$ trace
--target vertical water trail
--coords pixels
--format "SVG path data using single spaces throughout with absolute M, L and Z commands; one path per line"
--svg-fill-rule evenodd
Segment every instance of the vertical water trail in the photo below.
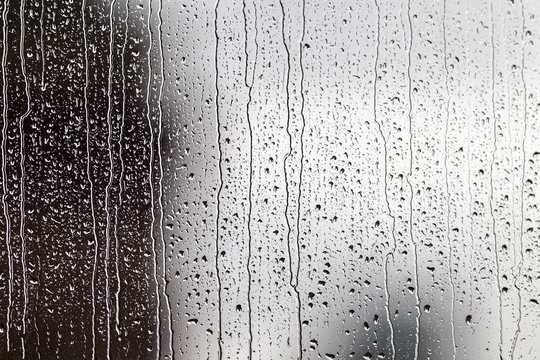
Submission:
M 285 35 L 285 11 L 283 1 L 280 0 L 280 4 L 282 15 L 282 37 L 283 43 L 287 57 L 287 70 L 285 74 L 285 83 L 287 118 L 286 125 L 286 129 L 288 137 L 288 143 L 289 147 L 287 152 L 284 157 L 283 163 L 284 169 L 284 176 L 286 197 L 285 210 L 284 212 L 287 229 L 287 248 L 289 267 L 289 285 L 294 288 L 293 280 L 292 259 L 291 246 L 290 242 L 291 228 L 288 212 L 289 206 L 289 190 L 287 166 L 287 161 L 290 157 L 292 153 L 292 136 L 290 126 L 290 95 L 289 91 L 290 73 L 290 52 Z
M 218 359 L 221 360 L 223 355 L 222 342 L 222 333 L 221 290 L 221 282 L 218 259 L 220 255 L 219 244 L 219 238 L 220 234 L 219 230 L 220 208 L 220 197 L 223 187 L 222 160 L 221 137 L 221 127 L 219 115 L 219 88 L 218 84 L 219 80 L 218 53 L 219 38 L 217 24 L 218 26 L 218 8 L 221 0 L 216 0 L 214 11 L 214 29 L 216 42 L 215 53 L 215 91 L 216 97 L 215 99 L 216 115 L 218 158 L 218 167 L 219 185 L 216 196 L 216 234 L 215 247 L 216 251 L 215 256 L 215 266 L 218 289 L 217 288 L 218 304 Z
M 450 100 L 449 75 L 447 45 L 446 11 L 447 0 L 444 0 L 443 5 L 443 54 L 445 74 L 445 89 L 447 99 L 445 113 L 446 117 L 445 122 L 444 147 L 445 161 L 444 159 L 445 179 L 446 201 L 446 235 L 449 253 L 448 260 L 449 282 L 451 286 L 451 310 L 450 317 L 452 340 L 452 359 L 456 360 L 456 342 L 454 318 L 455 318 L 455 286 L 452 275 L 453 273 L 452 264 L 453 254 L 450 236 L 450 200 L 448 162 L 448 139 L 450 115 Z
M 87 95 L 89 83 L 89 71 L 88 52 L 86 28 L 86 15 L 85 11 L 86 7 L 86 0 L 82 0 L 81 10 L 82 14 L 83 37 L 85 66 L 85 85 L 83 90 L 84 112 L 86 127 L 87 174 L 87 179 L 90 186 L 90 200 L 92 221 L 94 242 L 94 256 L 92 276 L 92 284 L 91 288 L 92 294 L 92 359 L 95 359 L 96 345 L 96 309 L 95 286 L 95 281 L 97 268 L 98 250 L 98 240 L 96 228 L 96 221 L 94 203 L 94 183 L 92 179 L 91 170 L 90 134 L 90 124 L 88 106 L 88 99 Z
M 377 12 L 377 38 L 376 51 L 374 63 L 373 100 L 373 112 L 374 120 L 377 126 L 378 131 L 383 143 L 384 168 L 383 171 L 384 174 L 383 179 L 385 202 L 388 213 L 392 220 L 392 227 L 391 229 L 393 242 L 390 250 L 385 257 L 384 271 L 384 275 L 386 306 L 386 313 L 389 325 L 390 333 L 390 338 L 392 353 L 392 359 L 395 359 L 395 349 L 394 328 L 390 311 L 390 296 L 388 280 L 388 263 L 391 257 L 393 258 L 395 250 L 397 246 L 397 241 L 395 235 L 395 217 L 392 212 L 389 204 L 387 179 L 388 175 L 388 147 L 387 140 L 384 134 L 381 123 L 377 115 L 377 97 L 378 71 L 380 51 L 380 33 L 381 29 L 380 14 L 380 7 L 378 1 L 374 0 L 374 2 Z
M 400 8 L 400 20 L 401 26 L 403 30 L 403 43 L 406 47 L 407 42 L 407 38 L 406 27 L 403 14 L 407 12 L 403 9 L 406 8 L 408 4 L 409 3 L 404 1 L 400 4 L 402 4 Z
M 154 188 L 153 183 L 154 151 L 154 132 L 151 119 L 151 114 L 150 98 L 152 78 L 153 77 L 152 70 L 151 60 L 153 44 L 153 37 L 151 28 L 152 8 L 152 0 L 148 0 L 148 7 L 149 5 L 147 27 L 149 38 L 149 45 L 147 54 L 148 58 L 148 77 L 146 97 L 146 104 L 147 110 L 146 115 L 150 136 L 149 149 L 150 147 L 149 168 L 149 183 L 151 210 L 151 219 L 150 234 L 152 249 L 152 255 L 154 268 L 153 275 L 155 284 L 156 300 L 156 358 L 159 360 L 161 353 L 161 321 L 160 317 L 161 307 L 161 301 L 157 271 L 158 264 L 156 246 L 156 241 L 154 233 L 154 229 L 156 221 L 154 206 Z
M 299 293 L 297 289 L 298 283 L 298 273 L 299 261 L 297 264 L 297 271 L 296 276 L 293 276 L 292 254 L 291 247 L 291 231 L 292 233 L 291 223 L 289 217 L 289 206 L 290 200 L 288 175 L 287 166 L 287 161 L 292 155 L 292 138 L 290 116 L 290 93 L 289 89 L 290 81 L 291 64 L 290 57 L 290 49 L 285 36 L 285 8 L 282 0 L 280 0 L 280 4 L 282 15 L 282 37 L 283 43 L 287 56 L 287 70 L 285 75 L 287 119 L 286 124 L 286 129 L 288 137 L 288 151 L 285 155 L 283 160 L 285 188 L 286 193 L 285 216 L 287 231 L 287 250 L 289 266 L 289 284 L 295 293 L 297 298 L 298 326 L 298 340 L 299 358 L 302 358 L 302 345 L 300 313 L 300 302 Z M 299 258 L 299 252 L 298 240 L 297 243 L 296 250 Z M 298 223 L 298 216 L 297 218 L 297 225 Z
M 44 37 L 44 16 L 45 0 L 41 0 L 41 6 L 40 11 L 41 9 L 40 18 L 40 44 L 42 67 L 41 86 L 41 90 L 45 90 L 44 76 L 45 72 L 46 63 L 45 62 L 45 51 L 44 46 L 45 48 Z
M 521 190 L 520 198 L 521 206 L 520 233 L 519 245 L 520 243 L 520 259 L 518 265 L 517 278 L 516 276 L 514 287 L 518 289 L 518 319 L 517 328 L 514 336 L 511 353 L 511 358 L 513 358 L 521 330 L 522 314 L 522 301 L 521 286 L 518 281 L 521 277 L 522 267 L 524 258 L 523 243 L 524 221 L 524 215 L 525 207 L 524 203 L 525 183 L 525 179 L 526 151 L 525 147 L 527 134 L 527 86 L 524 73 L 525 59 L 525 16 L 523 0 L 521 0 L 521 7 L 522 28 L 521 49 L 521 66 L 520 73 L 523 86 L 523 104 L 524 108 L 523 123 L 523 135 L 521 147 L 522 153 L 522 159 Z
M 35 293 L 36 297 L 34 303 L 34 314 L 33 318 L 34 320 L 34 327 L 36 331 L 36 348 L 37 358 L 41 360 L 41 343 L 40 334 L 46 332 L 41 329 L 38 330 L 38 323 L 37 319 L 39 314 L 39 311 L 41 307 L 42 301 L 45 297 L 43 294 L 45 290 L 43 286 L 38 286 L 44 283 L 43 276 L 41 261 L 43 254 L 43 249 L 38 248 L 36 255 L 37 265 L 35 270 L 37 274 L 37 281 L 38 285 Z M 41 210 L 39 205 L 37 210 L 36 208 L 36 220 L 37 234 L 43 234 L 42 220 L 43 218 Z M 38 199 L 42 199 L 42 191 L 39 187 L 37 190 L 37 194 Z M 43 112 L 43 104 L 41 104 L 41 109 L 40 114 L 44 113 Z M 47 327 L 47 323 L 45 321 L 44 325 Z M 41 165 L 39 169 L 42 169 Z
M 125 11 L 126 15 L 124 21 L 125 25 L 124 34 L 124 39 L 122 48 L 121 59 L 122 94 L 122 108 L 120 130 L 119 138 L 117 143 L 119 148 L 119 156 L 121 171 L 120 170 L 118 201 L 115 211 L 115 224 L 114 228 L 115 246 L 115 267 L 117 288 L 115 294 L 115 303 L 116 307 L 115 312 L 115 329 L 118 337 L 121 335 L 120 326 L 120 319 L 119 315 L 120 309 L 119 305 L 120 301 L 121 281 L 119 269 L 119 263 L 118 226 L 118 213 L 119 209 L 122 205 L 123 186 L 125 168 L 123 156 L 123 135 L 125 120 L 126 89 L 125 82 L 125 55 L 128 33 L 129 7 L 129 1 L 125 0 Z
M 41 347 L 40 340 L 40 332 L 37 325 L 36 317 L 34 315 L 34 328 L 36 336 L 36 354 L 38 359 L 41 359 L 41 355 L 40 351 Z M 38 253 L 37 260 L 37 265 L 36 269 L 39 275 L 41 272 L 41 263 L 39 254 Z M 39 292 L 40 294 L 39 288 L 37 292 L 36 290 L 36 300 L 35 302 L 36 304 L 34 312 L 37 313 L 37 303 L 38 305 L 40 300 L 39 297 Z M 40 231 L 40 222 L 38 219 L 38 228 Z
M 163 194 L 163 178 L 164 174 L 162 156 L 162 129 L 163 117 L 162 100 L 165 76 L 164 63 L 164 50 L 162 36 L 163 17 L 162 19 L 163 1 L 161 0 L 159 1 L 158 20 L 159 18 L 158 32 L 158 39 L 160 54 L 161 81 L 159 89 L 158 104 L 159 118 L 158 128 L 157 151 L 159 167 L 159 181 L 158 194 L 160 218 L 160 224 L 159 222 L 162 251 L 162 270 L 161 277 L 163 289 L 163 293 L 167 306 L 166 308 L 168 313 L 167 316 L 169 336 L 169 349 L 172 359 L 174 360 L 175 356 L 173 345 L 174 332 L 172 326 L 172 311 L 170 299 L 167 290 L 169 282 L 166 276 L 166 245 L 164 233 L 164 217 Z
M 105 276 L 106 310 L 107 310 L 106 331 L 107 340 L 106 349 L 106 354 L 108 360 L 110 357 L 110 320 L 111 316 L 110 301 L 109 276 L 110 235 L 110 223 L 111 219 L 109 199 L 110 199 L 110 188 L 111 188 L 114 176 L 114 164 L 112 144 L 112 121 L 111 117 L 112 109 L 112 85 L 113 63 L 114 31 L 113 16 L 116 0 L 112 0 L 110 5 L 109 22 L 110 31 L 109 34 L 109 66 L 108 70 L 107 109 L 107 117 L 108 135 L 107 140 L 109 160 L 109 179 L 105 191 L 106 232 L 105 230 L 106 243 L 105 256 L 104 262 Z
M 303 337 L 301 317 L 301 302 L 300 293 L 298 289 L 301 262 L 300 245 L 300 227 L 301 205 L 302 178 L 303 174 L 303 169 L 304 151 L 303 140 L 305 128 L 305 116 L 304 111 L 305 105 L 304 82 L 303 51 L 305 36 L 306 17 L 305 13 L 306 5 L 305 0 L 302 0 L 302 35 L 300 40 L 299 59 L 299 63 L 301 74 L 300 84 L 301 106 L 300 112 L 302 121 L 300 135 L 300 162 L 299 179 L 297 205 L 297 217 L 296 221 L 297 233 L 296 242 L 297 258 L 296 279 L 294 289 L 297 298 L 298 310 L 297 315 L 298 319 L 299 339 L 299 360 L 303 360 Z
M 516 225 L 517 225 L 515 213 L 515 196 L 514 198 L 515 190 L 515 173 L 511 178 L 511 184 L 510 189 L 512 189 L 510 197 L 511 222 L 509 226 L 512 231 L 510 238 L 510 242 L 512 243 L 513 257 L 513 265 L 511 270 L 513 278 L 513 287 L 519 295 L 519 286 L 516 285 L 517 276 L 516 271 L 516 262 L 518 258 L 516 241 L 512 241 L 516 238 Z M 512 134 L 511 119 L 509 112 L 511 107 L 508 100 L 511 98 L 510 93 L 510 87 L 509 73 L 507 73 L 505 79 L 501 82 L 506 83 L 504 96 L 505 100 L 503 107 L 506 111 L 505 118 L 507 118 L 508 122 L 506 134 L 507 140 L 506 145 L 509 150 L 510 166 L 514 169 L 514 160 L 515 162 L 513 147 L 514 138 Z M 506 34 L 506 20 L 503 26 L 503 34 Z M 508 68 L 508 62 L 506 57 L 504 66 Z M 520 313 L 519 302 L 518 304 L 518 318 Z M 513 336 L 512 341 L 513 343 Z
M 23 335 L 21 339 L 22 345 L 22 355 L 24 360 L 26 353 L 25 345 L 26 331 L 26 324 L 28 296 L 26 256 L 25 220 L 25 170 L 25 146 L 24 123 L 25 119 L 31 114 L 31 97 L 29 83 L 26 71 L 25 50 L 25 45 L 24 41 L 25 35 L 25 5 L 26 1 L 22 0 L 20 6 L 20 17 L 21 21 L 20 38 L 20 47 L 21 69 L 25 85 L 25 93 L 27 100 L 27 110 L 21 117 L 19 123 L 20 149 L 20 168 L 21 172 L 20 191 L 20 224 L 19 233 L 21 240 L 21 254 L 23 286 L 24 297 L 23 316 L 22 329 Z
M 508 124 L 506 130 L 506 146 L 508 150 L 510 167 L 514 169 L 514 160 L 515 162 L 513 147 L 513 142 L 514 138 L 512 134 L 511 117 L 510 113 L 511 107 L 508 99 L 511 99 L 510 92 L 510 72 L 507 72 L 505 77 L 502 81 L 503 84 L 506 83 L 504 94 L 505 103 L 501 106 L 505 111 L 503 118 L 508 119 Z M 512 174 L 511 178 L 510 187 L 512 190 L 510 196 L 510 209 L 511 221 L 508 225 L 512 231 L 509 240 L 512 245 L 513 256 L 514 258 L 514 263 L 511 270 L 513 278 L 513 287 L 519 294 L 519 288 L 516 284 L 517 275 L 516 272 L 517 250 L 516 252 L 517 244 L 514 240 L 516 236 L 516 230 L 515 201 L 514 192 L 515 186 L 515 174 Z M 503 67 L 508 68 L 508 58 L 504 57 L 504 63 Z M 506 20 L 503 23 L 503 29 L 502 33 L 506 35 Z M 510 352 L 512 348 L 512 343 L 510 345 Z M 518 309 L 518 317 L 519 313 L 520 309 Z M 511 304 L 514 306 L 517 304 Z M 513 335 L 512 337 L 512 341 L 513 343 Z
M 252 99 L 252 93 L 255 77 L 259 46 L 257 40 L 258 33 L 257 24 L 257 13 L 255 3 L 253 3 L 254 12 L 255 44 L 255 58 L 253 66 L 252 76 L 250 84 L 249 83 L 248 100 L 246 106 L 246 113 L 248 126 L 249 140 L 249 166 L 248 189 L 248 213 L 247 217 L 248 239 L 247 273 L 248 281 L 247 297 L 248 311 L 248 322 L 249 342 L 248 346 L 249 352 L 249 359 L 251 359 L 253 350 L 252 345 L 253 341 L 252 322 L 251 289 L 251 279 L 252 279 L 250 266 L 252 251 L 251 252 L 252 240 L 251 218 L 252 210 L 252 188 L 253 166 L 253 131 L 250 116 L 250 107 Z M 248 65 L 247 46 L 246 49 L 246 70 L 247 72 Z M 245 0 L 244 1 L 244 10 L 245 8 Z M 247 45 L 247 37 L 246 39 L 246 47 Z
M 468 189 L 468 194 L 469 212 L 467 216 L 469 220 L 469 234 L 471 249 L 469 259 L 470 263 L 469 286 L 470 303 L 469 310 L 473 310 L 473 263 L 474 246 L 473 223 L 472 219 L 473 209 L 472 211 L 473 200 L 472 187 L 471 170 L 470 129 L 470 122 L 468 118 L 466 118 L 467 126 L 467 167 Z M 470 79 L 469 57 L 465 56 L 467 75 L 467 79 Z M 466 54 L 468 55 L 470 51 L 470 38 L 466 38 Z M 468 23 L 469 17 L 469 9 L 466 5 L 466 20 Z M 469 25 L 463 28 L 470 29 Z
M 408 52 L 407 77 L 408 77 L 408 96 L 409 106 L 408 115 L 410 136 L 409 139 L 409 148 L 410 156 L 409 173 L 407 180 L 411 192 L 410 203 L 409 225 L 410 229 L 410 237 L 414 250 L 413 252 L 414 256 L 414 274 L 416 287 L 415 288 L 415 297 L 417 314 L 416 317 L 416 330 L 415 353 L 415 359 L 418 359 L 420 318 L 419 288 L 418 265 L 418 252 L 417 245 L 414 239 L 413 232 L 413 203 L 414 193 L 411 180 L 413 167 L 413 141 L 412 118 L 412 88 L 411 71 L 412 55 L 413 33 L 411 17 L 411 0 L 408 0 L 407 6 L 408 22 L 410 33 Z
M 248 72 L 249 68 L 248 61 L 249 56 L 248 53 L 248 36 L 247 21 L 246 4 L 246 0 L 243 0 L 243 5 L 242 10 L 244 22 L 244 54 L 246 58 L 245 63 L 245 67 L 244 82 L 246 87 L 250 89 L 250 86 L 248 82 Z
M 503 331 L 502 304 L 500 277 L 500 267 L 498 249 L 499 251 L 496 229 L 496 223 L 494 211 L 495 202 L 494 198 L 493 171 L 495 162 L 495 158 L 497 150 L 497 125 L 495 101 L 495 57 L 494 28 L 494 15 L 493 2 L 491 5 L 491 58 L 491 102 L 493 123 L 493 127 L 492 131 L 494 140 L 490 168 L 490 212 L 492 223 L 492 230 L 494 241 L 495 252 L 497 287 L 498 299 L 499 307 L 498 312 L 499 320 L 498 324 L 499 328 L 499 342 L 498 346 L 499 350 L 499 358 L 503 358 L 502 353 Z
M 12 305 L 13 279 L 13 262 L 11 246 L 11 226 L 7 201 L 7 136 L 8 114 L 8 99 L 7 101 L 8 92 L 7 66 L 8 48 L 7 37 L 8 26 L 7 17 L 10 1 L 6 0 L 4 4 L 2 17 L 3 19 L 3 32 L 2 49 L 3 47 L 2 62 L 3 92 L 3 116 L 2 139 L 2 178 L 3 194 L 2 199 L 6 230 L 5 239 L 8 256 L 8 269 L 9 273 L 8 288 L 8 301 L 6 327 L 6 350 L 10 350 L 11 307 Z

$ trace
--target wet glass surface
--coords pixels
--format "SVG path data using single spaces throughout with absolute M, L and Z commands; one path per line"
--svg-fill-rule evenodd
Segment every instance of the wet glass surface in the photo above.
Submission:
M 1 2 L 1 124 L 0 359 L 540 359 L 539 211 L 540 131 L 540 2 L 533 0 L 369 0 L 221 0 L 215 1 L 129 0 L 5 0 Z

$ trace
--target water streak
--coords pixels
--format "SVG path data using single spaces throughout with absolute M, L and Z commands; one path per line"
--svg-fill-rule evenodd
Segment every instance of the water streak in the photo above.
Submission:
M 296 247 L 297 258 L 296 279 L 294 290 L 296 294 L 298 307 L 297 318 L 298 316 L 299 342 L 299 359 L 302 360 L 303 356 L 303 337 L 301 317 L 301 302 L 300 293 L 298 289 L 301 264 L 300 243 L 300 225 L 301 207 L 302 185 L 303 172 L 304 152 L 305 113 L 304 115 L 305 104 L 304 81 L 303 51 L 305 43 L 305 37 L 306 17 L 305 13 L 306 5 L 305 0 L 302 0 L 302 35 L 300 40 L 299 63 L 301 75 L 300 82 L 300 86 L 301 104 L 300 113 L 302 121 L 301 123 L 300 138 L 300 162 L 299 179 L 297 203 L 297 211 L 296 226 L 297 230 Z
M 499 320 L 498 324 L 499 328 L 499 342 L 498 346 L 499 352 L 499 358 L 502 358 L 503 330 L 502 305 L 500 274 L 499 249 L 498 244 L 498 239 L 496 229 L 496 222 L 494 210 L 495 204 L 494 198 L 493 171 L 495 163 L 495 158 L 497 151 L 497 118 L 495 102 L 495 56 L 494 27 L 495 26 L 493 10 L 493 4 L 491 4 L 491 85 L 491 103 L 493 123 L 492 136 L 493 134 L 493 147 L 490 168 L 490 212 L 492 223 L 492 232 L 494 240 L 496 268 L 496 278 L 498 299 L 499 307 L 498 312 Z
M 385 203 L 389 215 L 392 221 L 392 226 L 391 230 L 393 243 L 388 253 L 385 257 L 384 274 L 383 273 L 385 287 L 384 285 L 386 304 L 386 313 L 389 325 L 390 333 L 390 338 L 392 353 L 392 359 L 395 359 L 396 352 L 395 348 L 394 327 L 390 312 L 390 296 L 388 278 L 388 265 L 391 256 L 393 258 L 395 250 L 397 246 L 397 241 L 395 235 L 395 217 L 391 210 L 388 194 L 388 147 L 387 140 L 384 134 L 381 123 L 377 115 L 377 95 L 378 91 L 377 87 L 378 81 L 378 71 L 380 52 L 380 34 L 381 30 L 380 7 L 378 1 L 374 0 L 374 3 L 377 10 L 377 22 L 376 51 L 374 63 L 373 98 L 373 117 L 377 127 L 378 131 L 383 143 L 383 155 L 384 159 L 383 180 Z
M 252 100 L 252 92 L 254 84 L 259 45 L 257 41 L 258 32 L 257 27 L 257 13 L 255 4 L 253 4 L 254 12 L 254 20 L 255 36 L 254 40 L 255 44 L 255 56 L 251 81 L 249 85 L 248 98 L 246 106 L 246 114 L 248 126 L 249 140 L 249 167 L 248 190 L 248 207 L 247 211 L 248 245 L 247 268 L 248 286 L 247 293 L 248 315 L 248 321 L 249 343 L 248 342 L 249 359 L 252 359 L 253 343 L 252 318 L 251 293 L 251 284 L 252 280 L 250 264 L 251 262 L 252 248 L 252 230 L 251 226 L 252 204 L 252 187 L 253 165 L 253 130 L 250 115 L 250 107 Z M 248 65 L 247 46 L 246 49 L 246 70 L 247 72 Z M 245 0 L 244 2 L 244 10 L 245 8 Z M 247 45 L 247 37 L 246 39 L 246 47 Z
M 416 319 L 415 359 L 418 359 L 420 323 L 420 307 L 419 294 L 418 260 L 417 245 L 413 235 L 413 208 L 414 192 L 412 182 L 411 182 L 413 166 L 413 134 L 412 111 L 413 107 L 412 102 L 412 86 L 411 73 L 412 55 L 413 33 L 411 14 L 411 0 L 409 0 L 407 4 L 408 26 L 409 26 L 410 36 L 408 50 L 408 62 L 407 66 L 408 88 L 408 94 L 409 108 L 408 112 L 409 128 L 410 135 L 409 140 L 409 150 L 410 154 L 409 173 L 407 180 L 410 190 L 410 205 L 409 223 L 411 244 L 413 245 L 414 265 L 414 275 L 416 288 L 414 292 L 417 312 Z
M 34 322 L 33 320 L 36 339 L 36 354 L 38 359 L 41 359 L 41 353 L 40 332 L 38 328 L 36 316 L 34 316 Z M 36 292 L 35 305 L 34 309 L 34 313 L 37 313 L 38 309 L 40 289 L 38 288 Z M 37 263 L 36 270 L 40 275 L 41 271 L 41 262 L 39 254 L 37 257 Z M 38 227 L 39 229 L 40 222 L 38 218 Z
M 21 117 L 19 123 L 20 149 L 20 168 L 21 172 L 20 189 L 20 224 L 19 233 L 21 240 L 21 255 L 23 286 L 24 298 L 23 315 L 22 330 L 23 336 L 21 337 L 22 347 L 22 354 L 23 360 L 26 356 L 25 341 L 26 335 L 26 324 L 28 299 L 27 270 L 26 254 L 27 252 L 26 246 L 25 227 L 25 182 L 26 178 L 25 169 L 25 139 L 24 126 L 25 120 L 30 114 L 32 110 L 31 103 L 30 85 L 28 79 L 26 69 L 25 40 L 25 9 L 26 1 L 22 0 L 20 6 L 21 29 L 20 30 L 20 47 L 21 71 L 25 85 L 25 93 L 27 100 L 27 110 Z
M 280 4 L 282 15 L 282 20 L 281 27 L 283 44 L 287 55 L 287 70 L 285 73 L 285 82 L 286 104 L 287 113 L 286 116 L 286 129 L 288 137 L 288 150 L 284 157 L 283 163 L 284 171 L 285 192 L 286 198 L 285 208 L 284 212 L 287 229 L 287 249 L 289 268 L 289 283 L 292 288 L 293 286 L 293 281 L 292 258 L 290 239 L 292 229 L 291 228 L 288 212 L 289 208 L 289 186 L 287 166 L 287 160 L 291 157 L 292 151 L 292 136 L 290 126 L 290 92 L 289 94 L 290 72 L 291 68 L 290 63 L 290 52 L 288 44 L 285 37 L 285 11 L 283 1 L 280 0 Z
M 99 245 L 96 228 L 96 220 L 94 202 L 94 182 L 92 178 L 91 169 L 90 133 L 90 123 L 88 105 L 89 72 L 88 49 L 87 40 L 86 17 L 86 0 L 82 0 L 81 10 L 82 14 L 83 40 L 84 47 L 85 75 L 85 83 L 83 91 L 84 110 L 84 114 L 86 125 L 86 132 L 87 172 L 87 179 L 90 186 L 90 201 L 92 222 L 94 243 L 94 258 L 93 263 L 91 291 L 92 291 L 92 359 L 95 359 L 96 347 L 96 306 L 95 281 L 97 268 L 98 250 Z
M 146 93 L 146 115 L 150 138 L 149 145 L 150 154 L 149 159 L 149 176 L 148 174 L 150 196 L 151 212 L 150 239 L 151 239 L 153 266 L 153 279 L 155 284 L 156 304 L 156 359 L 160 360 L 161 352 L 161 319 L 160 315 L 161 309 L 161 300 L 158 277 L 157 271 L 158 263 L 156 245 L 156 239 L 154 233 L 154 229 L 156 222 L 154 203 L 154 187 L 153 182 L 154 174 L 153 170 L 154 166 L 154 131 L 152 123 L 150 99 L 153 71 L 151 62 L 152 58 L 153 42 L 153 36 L 151 26 L 152 12 L 152 0 L 148 0 L 148 8 L 147 27 L 149 39 L 149 45 L 147 53 L 148 77 Z
M 218 23 L 218 8 L 221 0 L 217 0 L 214 9 L 214 33 L 216 41 L 215 52 L 215 95 L 216 121 L 218 156 L 218 169 L 219 185 L 216 196 L 216 220 L 215 261 L 216 278 L 218 287 L 217 291 L 218 303 L 218 355 L 218 359 L 221 360 L 223 355 L 222 342 L 222 313 L 221 309 L 222 305 L 221 294 L 221 287 L 222 289 L 219 267 L 219 258 L 220 254 L 219 243 L 220 231 L 219 233 L 220 207 L 220 198 L 223 187 L 222 156 L 221 141 L 221 127 L 219 115 L 219 97 L 220 93 L 218 84 L 219 80 L 218 55 L 219 44 Z
M 169 280 L 167 279 L 166 268 L 166 245 L 164 231 L 163 183 L 164 169 L 163 171 L 162 148 L 163 104 L 162 103 L 163 91 L 165 78 L 164 51 L 162 37 L 162 31 L 163 21 L 162 14 L 163 2 L 160 0 L 159 3 L 158 17 L 159 21 L 158 30 L 158 44 L 159 42 L 161 77 L 158 99 L 158 121 L 157 148 L 157 152 L 159 168 L 159 177 L 158 181 L 159 185 L 158 190 L 158 199 L 160 218 L 160 234 L 162 250 L 162 270 L 161 277 L 163 289 L 163 294 L 165 298 L 166 305 L 169 336 L 169 350 L 173 360 L 175 357 L 173 342 L 174 334 L 172 326 L 172 311 L 170 297 L 167 291 Z
M 522 289 L 519 283 L 521 276 L 524 257 L 523 234 L 525 216 L 524 218 L 525 206 L 524 202 L 525 184 L 525 179 L 526 151 L 525 147 L 527 135 L 527 84 L 525 80 L 524 68 L 525 66 L 525 16 L 523 0 L 521 0 L 521 7 L 522 28 L 521 49 L 521 68 L 520 70 L 521 80 L 523 84 L 523 104 L 524 108 L 523 123 L 523 136 L 521 146 L 522 156 L 521 190 L 520 198 L 521 206 L 520 233 L 519 243 L 520 245 L 520 257 L 517 274 L 514 285 L 518 290 L 518 318 L 517 329 L 514 336 L 511 353 L 511 358 L 513 358 L 521 330 L 522 314 Z
M 473 199 L 472 188 L 473 186 L 471 174 L 471 151 L 470 147 L 471 142 L 470 135 L 470 122 L 465 116 L 467 132 L 467 172 L 468 186 L 467 190 L 468 194 L 468 207 L 469 213 L 466 215 L 469 220 L 469 238 L 471 246 L 471 251 L 469 251 L 470 272 L 469 277 L 469 308 L 473 310 L 473 286 L 474 260 L 474 247 L 475 243 L 474 239 L 472 215 L 473 213 Z M 467 73 L 467 78 L 470 78 L 469 56 L 465 56 Z M 470 49 L 469 45 L 470 41 L 466 41 L 467 45 L 466 50 L 466 54 L 470 54 Z M 469 8 L 467 5 L 466 8 L 467 22 L 469 19 Z M 465 28 L 469 29 L 470 25 Z
M 123 156 L 123 142 L 125 119 L 126 91 L 125 58 L 125 54 L 128 36 L 129 5 L 129 1 L 125 0 L 125 13 L 126 13 L 124 21 L 125 25 L 124 34 L 124 40 L 122 48 L 121 59 L 122 94 L 122 108 L 120 130 L 119 138 L 117 143 L 119 147 L 119 157 L 121 169 L 119 179 L 119 185 L 118 202 L 115 211 L 115 225 L 114 229 L 115 245 L 115 269 L 117 286 L 115 294 L 115 302 L 116 306 L 115 317 L 116 317 L 115 328 L 117 335 L 121 336 L 120 325 L 120 318 L 119 314 L 120 310 L 120 303 L 121 281 L 119 267 L 119 254 L 118 221 L 118 215 L 119 209 L 122 205 L 124 185 L 125 166 Z
M 448 264 L 449 282 L 451 286 L 451 307 L 450 320 L 452 339 L 452 359 L 456 360 L 456 350 L 455 319 L 455 285 L 453 279 L 453 270 L 452 266 L 453 252 L 450 236 L 450 191 L 448 165 L 448 140 L 450 116 L 450 96 L 449 79 L 450 79 L 448 63 L 447 43 L 446 10 L 447 0 L 444 0 L 443 7 L 443 54 L 445 74 L 445 87 L 447 102 L 446 100 L 445 119 L 444 149 L 445 159 L 444 163 L 446 199 L 446 235 L 449 254 L 448 257 Z
M 3 20 L 3 35 L 2 46 L 3 50 L 2 61 L 3 93 L 3 116 L 2 139 L 2 177 L 3 193 L 2 198 L 6 232 L 5 233 L 5 239 L 8 256 L 8 270 L 9 274 L 8 287 L 8 301 L 6 325 L 6 350 L 10 350 L 11 309 L 12 303 L 13 281 L 13 259 L 11 245 L 11 225 L 7 200 L 7 145 L 8 108 L 8 84 L 7 73 L 8 43 L 8 22 L 7 17 L 10 1 L 6 0 L 4 4 L 3 12 L 2 16 Z
M 107 141 L 109 160 L 109 179 L 105 191 L 105 201 L 106 223 L 105 235 L 106 239 L 106 245 L 104 262 L 105 276 L 105 301 L 107 313 L 106 328 L 106 335 L 107 339 L 106 348 L 106 355 L 107 359 L 110 359 L 110 320 L 111 316 L 110 301 L 109 274 L 110 236 L 110 224 L 111 220 L 110 205 L 110 189 L 112 185 L 114 176 L 114 164 L 112 144 L 112 121 L 111 117 L 112 111 L 112 87 L 113 65 L 114 30 L 113 16 L 114 14 L 114 7 L 116 4 L 116 0 L 112 0 L 110 7 L 109 20 L 109 65 L 108 69 L 107 110 L 107 122 L 108 132 Z
M 44 26 L 45 0 L 41 0 L 40 13 L 40 41 L 41 59 L 41 63 L 42 67 L 41 72 L 41 90 L 45 90 L 45 84 L 44 80 L 45 76 L 45 69 L 46 65 L 45 58 L 45 52 L 44 31 Z

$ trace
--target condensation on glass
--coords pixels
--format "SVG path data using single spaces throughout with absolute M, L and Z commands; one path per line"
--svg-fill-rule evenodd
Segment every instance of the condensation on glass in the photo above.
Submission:
M 540 359 L 540 195 L 540 3 L 536 0 L 290 0 L 109 0 L 5 0 L 0 3 L 1 54 L 0 359 Z

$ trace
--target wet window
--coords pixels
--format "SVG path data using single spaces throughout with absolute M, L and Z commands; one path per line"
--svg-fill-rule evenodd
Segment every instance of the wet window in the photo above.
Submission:
M 1 54 L 0 359 L 539 359 L 540 244 L 540 3 L 535 0 L 217 0 L 5 0 L 0 3 Z

